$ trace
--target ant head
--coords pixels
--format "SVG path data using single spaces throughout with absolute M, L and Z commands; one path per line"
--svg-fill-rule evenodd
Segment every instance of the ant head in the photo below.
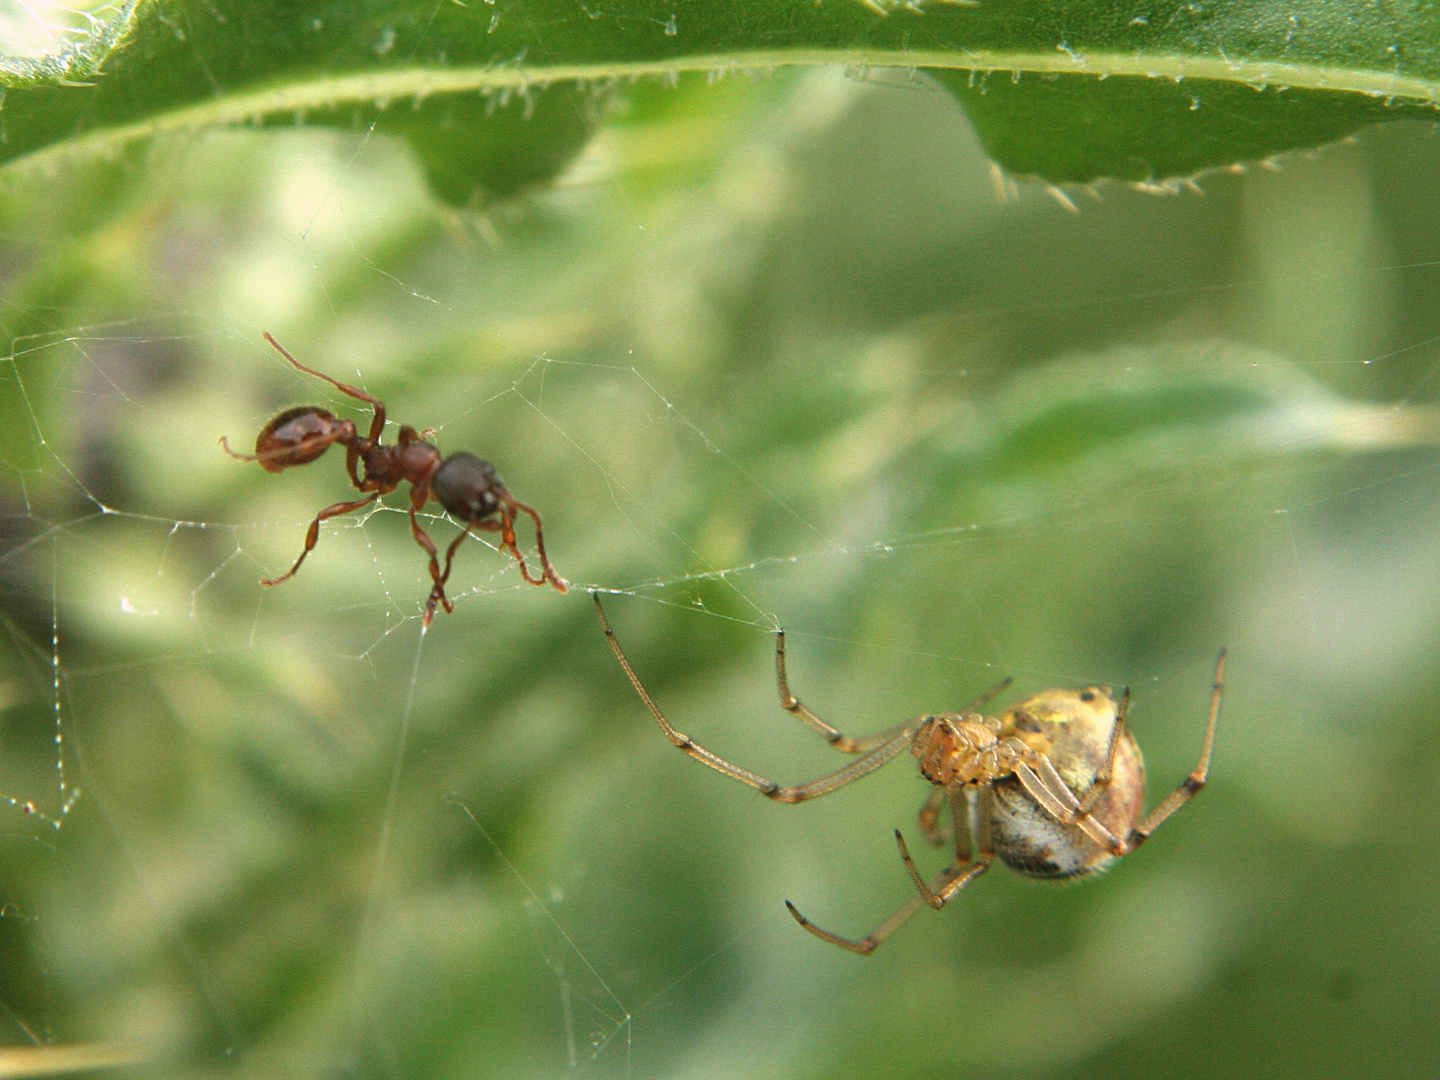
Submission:
M 492 465 L 469 453 L 459 452 L 446 459 L 435 472 L 430 483 L 434 499 L 459 520 L 474 524 L 490 518 L 500 510 L 503 488 Z

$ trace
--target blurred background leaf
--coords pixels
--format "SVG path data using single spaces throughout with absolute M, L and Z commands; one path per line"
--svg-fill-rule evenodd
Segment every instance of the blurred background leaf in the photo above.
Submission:
M 1207 177 L 1173 199 L 1117 186 L 1067 199 L 1001 175 L 950 93 L 902 69 L 820 67 L 721 77 L 677 75 L 492 97 L 387 95 L 269 131 L 175 124 L 114 154 L 66 156 L 64 169 L 16 169 L 0 193 L 0 308 L 10 347 L 0 366 L 0 598 L 0 1012 L 5 1045 L 141 1047 L 143 1076 L 1234 1076 L 1428 1076 L 1440 1046 L 1440 944 L 1426 916 L 1440 897 L 1434 654 L 1440 641 L 1436 144 L 1428 123 L 1391 124 L 1319 154 Z M 606 649 L 583 588 L 597 587 L 642 679 L 679 727 L 734 760 L 788 782 L 833 768 L 834 754 L 776 707 L 771 630 L 788 628 L 793 687 L 823 717 L 856 734 L 964 701 L 1006 673 L 1022 694 L 1052 686 L 1129 685 L 1155 799 L 1193 766 L 1216 648 L 1231 647 L 1230 683 L 1210 788 L 1139 852 L 1093 883 L 1050 888 L 995 869 L 941 914 L 923 912 L 872 958 L 851 957 L 798 931 L 783 899 L 840 933 L 865 934 L 909 895 L 891 831 L 910 832 L 925 786 L 906 762 L 813 805 L 779 807 L 677 755 L 654 727 Z M 337 455 L 278 477 L 224 455 L 289 404 L 366 414 L 268 348 L 267 329 L 305 362 L 385 398 L 393 421 L 434 428 L 442 450 L 479 453 L 544 517 L 551 558 L 577 588 L 565 596 L 520 585 L 512 561 L 476 541 L 462 546 L 451 583 L 458 610 L 419 632 L 429 578 L 398 499 L 329 524 L 299 576 L 271 590 L 257 582 L 291 564 L 314 512 L 351 491 Z M 126 62 L 198 77 L 204 21 L 252 34 L 236 63 L 279 66 L 266 10 L 148 6 L 93 86 L 34 90 L 35 101 L 120 101 Z M 774 6 L 895 42 L 964 25 L 1060 26 L 1049 7 L 866 6 Z M 700 7 L 545 23 L 530 8 L 444 3 L 423 15 L 525 26 L 508 49 L 611 27 L 683 48 Z M 318 32 L 370 23 L 353 70 L 441 52 L 387 6 L 335 5 Z M 1124 30 L 1242 57 L 1242 6 L 1186 7 Z M 1348 21 L 1318 5 L 1295 25 L 1290 59 L 1343 66 L 1318 43 Z M 1086 62 L 1103 24 L 1071 6 L 1063 40 Z M 260 90 L 239 68 L 213 67 L 219 108 Z M 1390 39 L 1353 17 L 1347 32 L 1379 57 Z M 756 37 L 749 8 L 703 9 Z M 1396 63 L 1427 64 L 1420 29 Z M 1015 87 L 1068 87 L 1027 67 Z M 504 127 L 536 134 L 527 157 Z

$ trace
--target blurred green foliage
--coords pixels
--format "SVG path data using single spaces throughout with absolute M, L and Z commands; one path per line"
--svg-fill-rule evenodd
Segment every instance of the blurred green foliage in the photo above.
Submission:
M 119 1042 L 143 1048 L 145 1076 L 1277 1076 L 1428 1076 L 1440 1046 L 1440 940 L 1430 926 L 1440 874 L 1434 654 L 1440 627 L 1435 181 L 1440 152 L 1427 126 L 1401 124 L 1281 168 L 1223 175 L 1173 199 L 1111 187 L 1073 212 L 1038 186 L 997 179 L 954 100 L 928 82 L 821 69 L 641 86 L 619 102 L 559 184 L 523 203 L 465 215 L 439 205 L 402 144 L 364 131 L 200 131 L 0 190 L 0 308 L 12 346 L 0 370 L 5 646 L 0 652 L 0 792 L 56 814 L 55 715 L 66 733 L 65 777 L 85 791 L 60 830 L 0 805 L 0 1029 L 7 1044 Z M 868 960 L 823 945 L 793 925 L 784 898 L 838 933 L 865 934 L 909 895 L 892 839 L 926 794 L 908 761 L 812 805 L 780 807 L 676 754 L 655 728 L 607 652 L 584 587 L 612 590 L 607 609 L 641 677 L 677 726 L 719 753 L 785 782 L 826 772 L 836 756 L 776 707 L 771 629 L 788 628 L 794 689 L 821 715 L 854 734 L 961 703 L 1005 673 L 1023 694 L 1054 685 L 1129 684 L 1155 800 L 1193 765 L 1217 646 L 1233 657 L 1212 785 L 1141 850 L 1096 882 L 1052 888 L 995 869 L 941 914 L 924 912 Z M 333 522 L 296 579 L 266 590 L 256 580 L 290 564 L 314 512 L 350 492 L 338 454 L 279 477 L 224 456 L 287 404 L 366 414 L 267 349 L 265 329 L 310 364 L 383 397 L 392 416 L 493 461 L 517 496 L 539 508 L 568 596 L 519 584 L 512 561 L 476 542 L 463 545 L 451 585 L 458 609 L 419 632 L 428 578 L 395 496 L 377 512 Z

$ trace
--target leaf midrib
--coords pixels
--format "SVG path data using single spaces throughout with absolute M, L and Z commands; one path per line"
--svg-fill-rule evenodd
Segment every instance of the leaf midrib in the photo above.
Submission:
M 170 131 L 260 122 L 263 118 L 293 113 L 301 120 L 306 112 L 356 104 L 380 104 L 455 92 L 521 90 L 554 82 L 623 80 L 695 72 L 725 73 L 823 64 L 865 68 L 936 68 L 974 71 L 978 76 L 1087 74 L 1101 78 L 1135 76 L 1174 80 L 1211 80 L 1251 85 L 1257 88 L 1294 88 L 1349 93 L 1374 98 L 1440 103 L 1440 81 L 1364 69 L 1200 56 L 1086 53 L 1058 49 L 1052 53 L 960 49 L 927 51 L 859 49 L 777 49 L 637 61 L 535 66 L 434 67 L 420 66 L 303 81 L 255 91 L 230 94 L 157 114 L 142 121 L 102 128 L 20 156 L 5 166 L 40 164 L 56 155 L 108 153 L 131 141 Z

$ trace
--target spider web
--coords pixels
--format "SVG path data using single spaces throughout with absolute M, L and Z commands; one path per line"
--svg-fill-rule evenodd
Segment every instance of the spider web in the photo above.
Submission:
M 899 295 L 889 329 L 823 330 L 838 305 L 776 280 L 836 257 L 813 239 L 810 264 L 786 262 L 794 187 L 848 151 L 851 123 L 883 142 L 891 101 L 925 92 L 818 73 L 772 88 L 712 88 L 742 106 L 772 92 L 774 130 L 740 121 L 697 193 L 645 198 L 622 167 L 626 131 L 610 132 L 541 211 L 593 235 L 526 248 L 503 219 L 489 229 L 405 242 L 433 212 L 399 150 L 377 139 L 213 135 L 157 149 L 158 167 L 203 179 L 226 169 L 267 178 L 231 197 L 262 208 L 263 244 L 169 219 L 161 255 L 207 283 L 179 304 L 147 292 L 143 316 L 91 323 L 60 303 L 54 329 L 13 334 L 1 384 L 21 425 L 8 441 L 6 714 L 0 742 L 4 851 L 16 873 L 0 919 L 35 962 L 1 1003 L 18 1042 L 122 1039 L 208 1067 L 407 1076 L 487 1065 L 486 1075 L 786 1074 L 845 1045 L 846 1030 L 923 1041 L 909 1004 L 926 996 L 974 1021 L 968 1062 L 1014 1068 L 1083 1061 L 1219 979 L 1238 927 L 1263 918 L 1277 897 L 1240 887 L 1241 866 L 1204 876 L 1240 803 L 1296 844 L 1326 851 L 1370 822 L 1383 764 L 1309 681 L 1361 650 L 1348 686 L 1378 686 L 1423 653 L 1440 601 L 1426 577 L 1435 504 L 1437 335 L 1412 318 L 1392 346 L 1365 351 L 1367 325 L 1399 285 L 1431 295 L 1437 262 L 1395 258 L 1360 229 L 1330 267 L 1255 240 L 1272 262 L 1206 263 L 1155 286 L 1077 279 L 963 307 Z M 906 898 L 888 830 L 909 824 L 919 785 L 899 767 L 817 807 L 775 808 L 678 759 L 632 698 L 590 620 L 585 590 L 601 591 L 639 673 L 674 721 L 708 747 L 788 782 L 835 765 L 775 708 L 766 654 L 783 623 L 801 698 L 854 735 L 960 700 L 1005 673 L 1031 689 L 1102 682 L 1135 686 L 1156 798 L 1192 764 L 1214 647 L 1227 640 L 1236 660 L 1217 793 L 1184 834 L 1202 854 L 1145 852 L 1154 865 L 1063 896 L 991 873 L 968 910 L 916 922 L 866 971 L 797 931 L 779 905 L 782 895 L 837 932 L 863 934 Z M 242 440 L 288 402 L 312 402 L 361 419 L 365 410 L 284 365 L 258 338 L 267 327 L 305 362 L 385 398 L 392 418 L 495 461 L 516 495 L 543 513 L 551 555 L 573 594 L 531 589 L 483 537 L 462 545 L 450 591 L 458 610 L 421 630 L 428 579 L 398 496 L 327 524 L 300 574 L 272 590 L 256 581 L 290 565 L 313 512 L 348 492 L 336 455 L 276 478 L 224 457 L 214 440 Z M 974 188 L 941 209 L 957 220 L 1004 214 L 1071 242 L 1193 207 L 1110 193 L 1069 221 L 1035 186 L 993 194 L 979 154 L 957 134 L 949 151 Z M 853 252 L 898 229 L 903 250 L 830 287 L 848 297 L 935 254 L 904 218 L 941 185 L 880 172 L 866 211 L 843 217 Z M 1344 191 L 1359 167 L 1341 153 L 1255 184 L 1252 235 L 1274 225 L 1297 190 Z M 798 309 L 783 340 L 733 343 L 758 278 Z M 1185 308 L 1173 323 L 1096 342 L 1083 320 L 1096 307 L 1121 313 Z M 1082 447 L 1047 475 L 1033 432 L 1048 424 Z M 638 264 L 625 282 L 654 310 L 627 322 L 606 277 Z M 1061 997 L 1045 1038 L 1025 1037 L 1026 1002 Z M 264 994 L 284 970 L 302 1006 L 276 1020 Z M 1198 401 L 1212 411 L 1171 429 L 1141 413 Z M 1359 297 L 1317 330 L 1307 292 Z M 1235 345 L 1258 324 L 1288 328 L 1290 350 Z M 972 341 L 973 363 L 926 368 L 923 352 Z M 983 358 L 1007 350 L 1045 357 L 1012 378 Z M 1058 345 L 1002 337 L 1009 324 L 1057 326 Z M 1054 935 L 1004 936 L 1012 904 Z M 1351 326 L 1351 341 L 1305 352 L 1306 336 Z M 88 923 L 135 934 L 122 950 L 83 930 Z M 114 871 L 118 884 L 92 889 L 88 858 Z M 926 495 L 947 484 L 984 494 L 951 500 Z M 429 513 L 420 522 L 440 541 L 454 525 Z M 1208 591 L 1167 578 L 1183 570 L 1205 577 Z M 1164 546 L 1189 542 L 1201 553 L 1167 560 Z

